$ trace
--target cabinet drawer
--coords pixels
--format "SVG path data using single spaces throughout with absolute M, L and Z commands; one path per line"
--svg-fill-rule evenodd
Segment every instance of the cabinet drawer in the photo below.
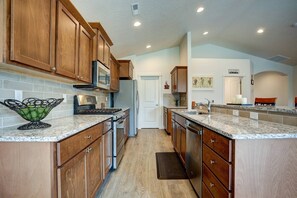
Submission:
M 102 135 L 102 123 L 100 123 L 75 135 L 68 138 L 57 143 L 57 161 L 59 167 L 90 144 Z
M 103 134 L 104 134 L 110 130 L 111 128 L 112 130 L 112 121 L 113 120 L 110 119 L 106 120 L 103 124 Z
M 203 145 L 203 162 L 217 177 L 224 185 L 228 190 L 231 190 L 231 186 L 232 178 L 231 180 L 232 172 L 232 165 L 224 160 L 224 159 L 217 154 L 207 146 L 204 143 Z
M 183 117 L 177 114 L 175 114 L 175 121 L 179 123 L 181 126 L 185 128 L 186 124 L 186 119 Z
M 227 198 L 231 197 L 231 193 L 226 189 L 216 177 L 205 165 L 204 163 L 203 165 L 203 182 L 206 188 L 210 191 L 213 196 L 213 197 L 218 198 Z
M 209 190 L 204 183 L 203 181 L 202 183 L 202 197 L 205 198 L 215 198 L 213 196 Z
M 204 128 L 203 137 L 203 142 L 206 144 L 216 152 L 223 158 L 229 162 L 232 162 L 232 140 L 229 139 L 210 130 L 206 128 Z

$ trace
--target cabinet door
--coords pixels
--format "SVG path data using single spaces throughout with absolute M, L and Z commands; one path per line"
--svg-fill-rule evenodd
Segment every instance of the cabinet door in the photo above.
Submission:
M 11 32 L 10 39 L 11 37 L 10 59 L 14 61 L 18 62 L 34 67 L 44 70 L 49 71 L 53 68 L 54 70 L 55 61 L 54 63 L 55 55 L 55 41 L 56 1 L 40 0 L 39 1 L 33 0 L 24 0 L 20 1 L 16 0 L 11 0 Z
M 125 141 L 127 141 L 129 135 L 130 127 L 130 119 L 128 115 L 125 120 Z
M 76 72 L 78 64 L 78 51 L 79 29 L 79 24 L 78 22 L 69 11 L 65 8 L 61 2 L 58 2 L 58 7 L 57 34 L 57 38 L 56 61 L 56 65 L 57 69 L 56 73 L 68 77 L 75 79 L 76 77 Z
M 181 142 L 181 126 L 178 124 L 176 124 L 177 128 L 176 141 L 176 150 L 179 155 L 181 150 L 180 144 Z
M 171 124 L 172 120 L 171 119 L 172 113 L 171 109 L 168 109 L 167 112 L 167 131 L 169 134 L 170 136 L 172 133 L 172 122 Z
M 102 168 L 102 138 L 100 137 L 86 149 L 87 157 L 87 163 L 88 177 L 87 181 L 88 191 L 88 197 L 94 197 L 95 194 L 97 189 L 102 182 L 103 181 Z
M 82 81 L 91 83 L 91 75 L 92 69 L 91 71 L 92 53 L 92 39 L 89 33 L 81 26 L 80 25 L 80 30 L 79 49 L 79 55 L 78 74 L 77 79 Z
M 115 72 L 114 81 L 115 79 L 114 85 L 114 89 L 118 91 L 119 89 L 119 75 L 120 65 L 117 63 L 115 63 Z
M 106 67 L 109 68 L 110 68 L 110 47 L 107 42 L 105 42 L 104 47 L 104 62 Z
M 97 58 L 100 62 L 104 63 L 104 51 L 105 41 L 103 37 L 100 33 L 99 31 L 98 36 L 98 43 L 96 44 L 98 44 L 97 48 L 98 46 L 97 53 Z
M 107 175 L 112 165 L 112 130 L 108 131 L 106 134 L 105 133 L 103 137 L 104 141 L 104 158 L 103 156 L 104 162 L 103 162 L 104 164 L 104 174 L 105 172 L 104 178 Z
M 60 168 L 59 167 L 57 171 L 58 175 L 57 177 L 58 183 L 58 197 L 67 198 L 82 198 L 87 197 L 86 184 L 86 169 L 85 165 L 86 163 L 86 159 L 85 150 L 83 150 L 76 156 L 69 161 Z
M 182 127 L 180 128 L 181 130 L 181 136 L 180 147 L 181 157 L 184 164 L 185 164 L 185 160 L 186 146 L 186 129 Z

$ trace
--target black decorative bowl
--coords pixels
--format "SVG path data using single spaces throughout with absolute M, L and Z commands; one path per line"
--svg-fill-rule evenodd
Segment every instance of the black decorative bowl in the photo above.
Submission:
M 45 118 L 53 108 L 60 104 L 63 100 L 63 98 L 58 99 L 52 98 L 45 99 L 31 98 L 27 98 L 22 101 L 22 102 L 17 100 L 11 99 L 7 99 L 2 102 L 0 101 L 1 105 L 2 104 L 18 113 L 21 117 L 28 121 L 30 121 L 30 123 L 18 127 L 19 130 L 25 130 L 34 129 L 47 128 L 51 126 L 52 125 L 39 121 Z

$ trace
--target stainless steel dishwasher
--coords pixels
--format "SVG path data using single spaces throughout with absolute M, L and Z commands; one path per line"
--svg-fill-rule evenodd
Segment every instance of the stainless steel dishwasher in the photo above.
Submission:
M 187 120 L 186 123 L 186 150 L 185 159 L 186 167 L 186 171 L 191 183 L 195 190 L 198 196 L 201 197 L 202 195 L 201 188 L 202 190 L 202 136 L 203 130 L 202 126 Z

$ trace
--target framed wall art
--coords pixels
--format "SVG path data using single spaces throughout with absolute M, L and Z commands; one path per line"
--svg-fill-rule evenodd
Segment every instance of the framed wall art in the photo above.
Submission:
M 192 78 L 192 89 L 195 90 L 212 90 L 214 87 L 214 77 L 209 75 L 199 76 L 195 76 L 195 74 Z

